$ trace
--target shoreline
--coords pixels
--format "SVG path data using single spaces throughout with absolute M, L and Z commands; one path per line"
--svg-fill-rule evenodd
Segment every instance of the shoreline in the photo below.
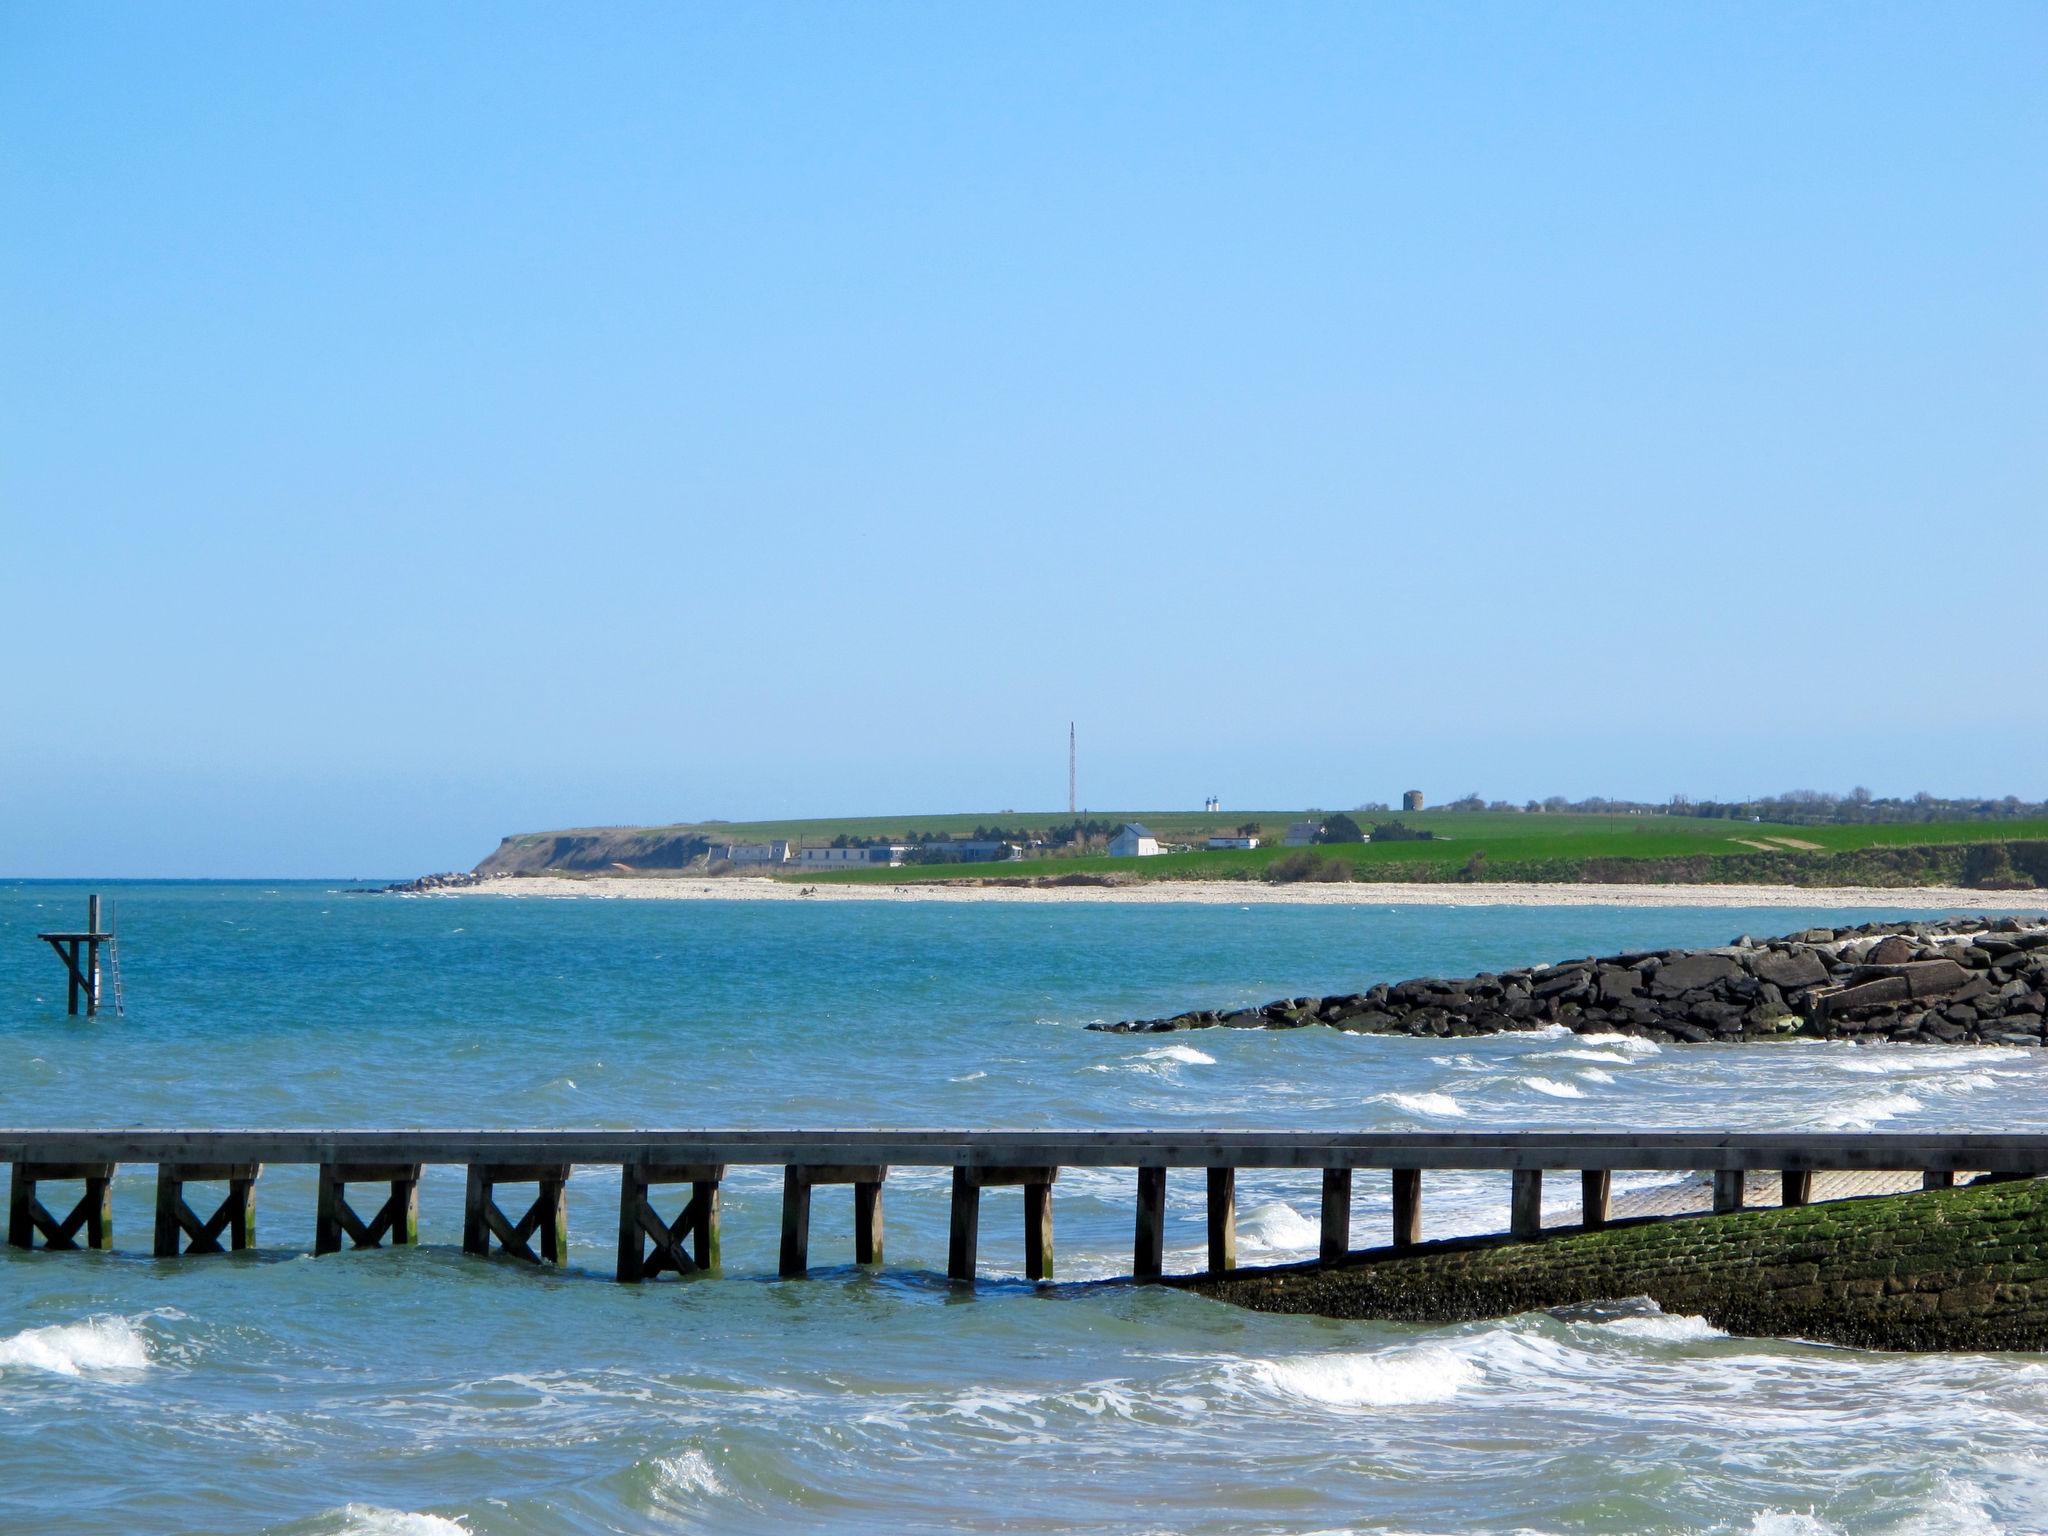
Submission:
M 892 885 L 804 885 L 764 877 L 558 876 L 498 876 L 475 884 L 421 892 L 432 897 L 500 896 L 513 898 L 931 903 L 1044 903 L 1255 905 L 1478 907 L 1580 907 L 1845 908 L 1926 911 L 2048 912 L 2048 890 L 1992 891 L 1952 887 L 1805 887 L 1791 886 L 1475 883 L 1348 883 L 1271 885 L 1248 881 L 1160 881 L 1124 886 L 1015 887 L 960 886 L 921 882 Z

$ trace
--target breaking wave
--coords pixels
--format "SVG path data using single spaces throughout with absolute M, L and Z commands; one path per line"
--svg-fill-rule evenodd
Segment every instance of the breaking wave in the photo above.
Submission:
M 1260 1388 L 1287 1397 L 1339 1408 L 1373 1408 L 1417 1405 L 1451 1400 L 1462 1387 L 1478 1380 L 1478 1368 L 1469 1360 L 1443 1347 L 1428 1346 L 1369 1354 L 1334 1353 L 1283 1357 L 1250 1363 L 1249 1378 Z
M 338 1536 L 469 1536 L 469 1529 L 459 1521 L 430 1514 L 410 1512 L 352 1503 L 339 1511 L 341 1523 L 337 1528 Z
M 84 1322 L 27 1329 L 0 1341 L 0 1370 L 25 1369 L 66 1376 L 147 1369 L 150 1363 L 146 1338 L 132 1320 L 118 1317 L 95 1317 Z
M 1532 1090 L 1554 1097 L 1564 1099 L 1579 1099 L 1585 1096 L 1583 1090 L 1574 1084 L 1539 1076 L 1532 1076 L 1522 1079 L 1523 1084 Z
M 1390 1092 L 1374 1096 L 1374 1101 L 1390 1104 L 1411 1114 L 1443 1118 L 1461 1118 L 1467 1115 L 1465 1108 L 1452 1096 L 1440 1092 L 1427 1091 L 1415 1093 Z
M 1272 1201 L 1256 1207 L 1240 1219 L 1238 1235 L 1241 1243 L 1247 1246 L 1273 1250 L 1303 1250 L 1316 1248 L 1320 1241 L 1320 1225 L 1318 1221 L 1305 1216 L 1283 1201 Z

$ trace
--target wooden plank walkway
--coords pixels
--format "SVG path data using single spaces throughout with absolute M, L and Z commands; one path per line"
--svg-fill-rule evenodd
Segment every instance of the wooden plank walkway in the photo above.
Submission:
M 1137 1194 L 1132 1276 L 1160 1279 L 1169 1170 L 1203 1170 L 1210 1272 L 1236 1267 L 1236 1172 L 1245 1169 L 1322 1170 L 1322 1261 L 1339 1262 L 1350 1253 L 1352 1187 L 1358 1171 L 1387 1170 L 1392 1186 L 1391 1247 L 1420 1242 L 1426 1171 L 1498 1171 L 1510 1176 L 1510 1235 L 1530 1239 L 1542 1235 L 1544 1174 L 1578 1172 L 1581 1226 L 1597 1227 L 1614 1218 L 1614 1171 L 1690 1171 L 1710 1177 L 1712 1209 L 1727 1212 L 1754 1202 L 1758 1174 L 1775 1175 L 1781 1203 L 1806 1204 L 1832 1177 L 1903 1173 L 1924 1188 L 1949 1186 L 1964 1171 L 2010 1176 L 2048 1175 L 2048 1135 L 1991 1133 L 1432 1132 L 870 1129 L 767 1130 L 443 1129 L 0 1129 L 0 1159 L 12 1164 L 8 1242 L 18 1248 L 111 1248 L 110 1185 L 122 1163 L 157 1166 L 155 1253 L 164 1257 L 253 1247 L 255 1188 L 266 1164 L 319 1168 L 315 1252 L 417 1242 L 419 1177 L 426 1164 L 465 1167 L 464 1250 L 560 1264 L 568 1249 L 565 1185 L 581 1170 L 616 1168 L 619 1197 L 618 1280 L 718 1270 L 720 1259 L 720 1188 L 731 1166 L 779 1166 L 785 1174 L 778 1273 L 790 1279 L 808 1272 L 811 1192 L 820 1185 L 852 1186 L 857 1263 L 883 1262 L 883 1192 L 892 1166 L 952 1170 L 949 1276 L 974 1281 L 982 1190 L 1015 1185 L 1023 1190 L 1027 1279 L 1053 1277 L 1052 1192 L 1062 1168 L 1133 1168 Z M 43 1186 L 77 1183 L 83 1192 L 62 1219 L 41 1203 Z M 204 1217 L 185 1198 L 192 1185 L 220 1185 L 224 1194 Z M 350 1202 L 351 1185 L 382 1190 L 367 1220 Z M 686 1185 L 689 1193 L 674 1217 L 662 1214 L 660 1190 Z M 498 1204 L 503 1186 L 534 1192 L 516 1216 Z

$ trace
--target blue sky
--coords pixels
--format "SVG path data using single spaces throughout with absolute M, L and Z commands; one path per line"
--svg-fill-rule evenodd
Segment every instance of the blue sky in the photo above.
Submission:
M 1097 807 L 1346 805 L 1398 794 L 1731 796 L 1805 785 L 2048 795 L 2048 675 L 2040 594 L 2048 481 L 2048 9 L 2037 5 L 437 6 L 12 6 L 0 12 L 0 549 L 11 664 L 0 676 L 0 874 L 349 875 L 465 866 L 520 828 L 692 818 L 1063 805 L 1066 721 L 1080 721 L 1083 801 Z

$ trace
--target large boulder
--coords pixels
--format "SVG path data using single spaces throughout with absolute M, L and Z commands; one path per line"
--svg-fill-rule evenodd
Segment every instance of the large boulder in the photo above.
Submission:
M 1754 974 L 1761 980 L 1788 991 L 1802 987 L 1823 984 L 1829 980 L 1829 972 L 1819 956 L 1810 947 L 1784 950 L 1766 950 L 1755 956 L 1751 967 Z
M 1653 989 L 1658 995 L 1670 996 L 1707 988 L 1741 979 L 1747 973 L 1733 956 L 1713 953 L 1699 953 L 1682 956 L 1666 963 L 1654 974 Z

